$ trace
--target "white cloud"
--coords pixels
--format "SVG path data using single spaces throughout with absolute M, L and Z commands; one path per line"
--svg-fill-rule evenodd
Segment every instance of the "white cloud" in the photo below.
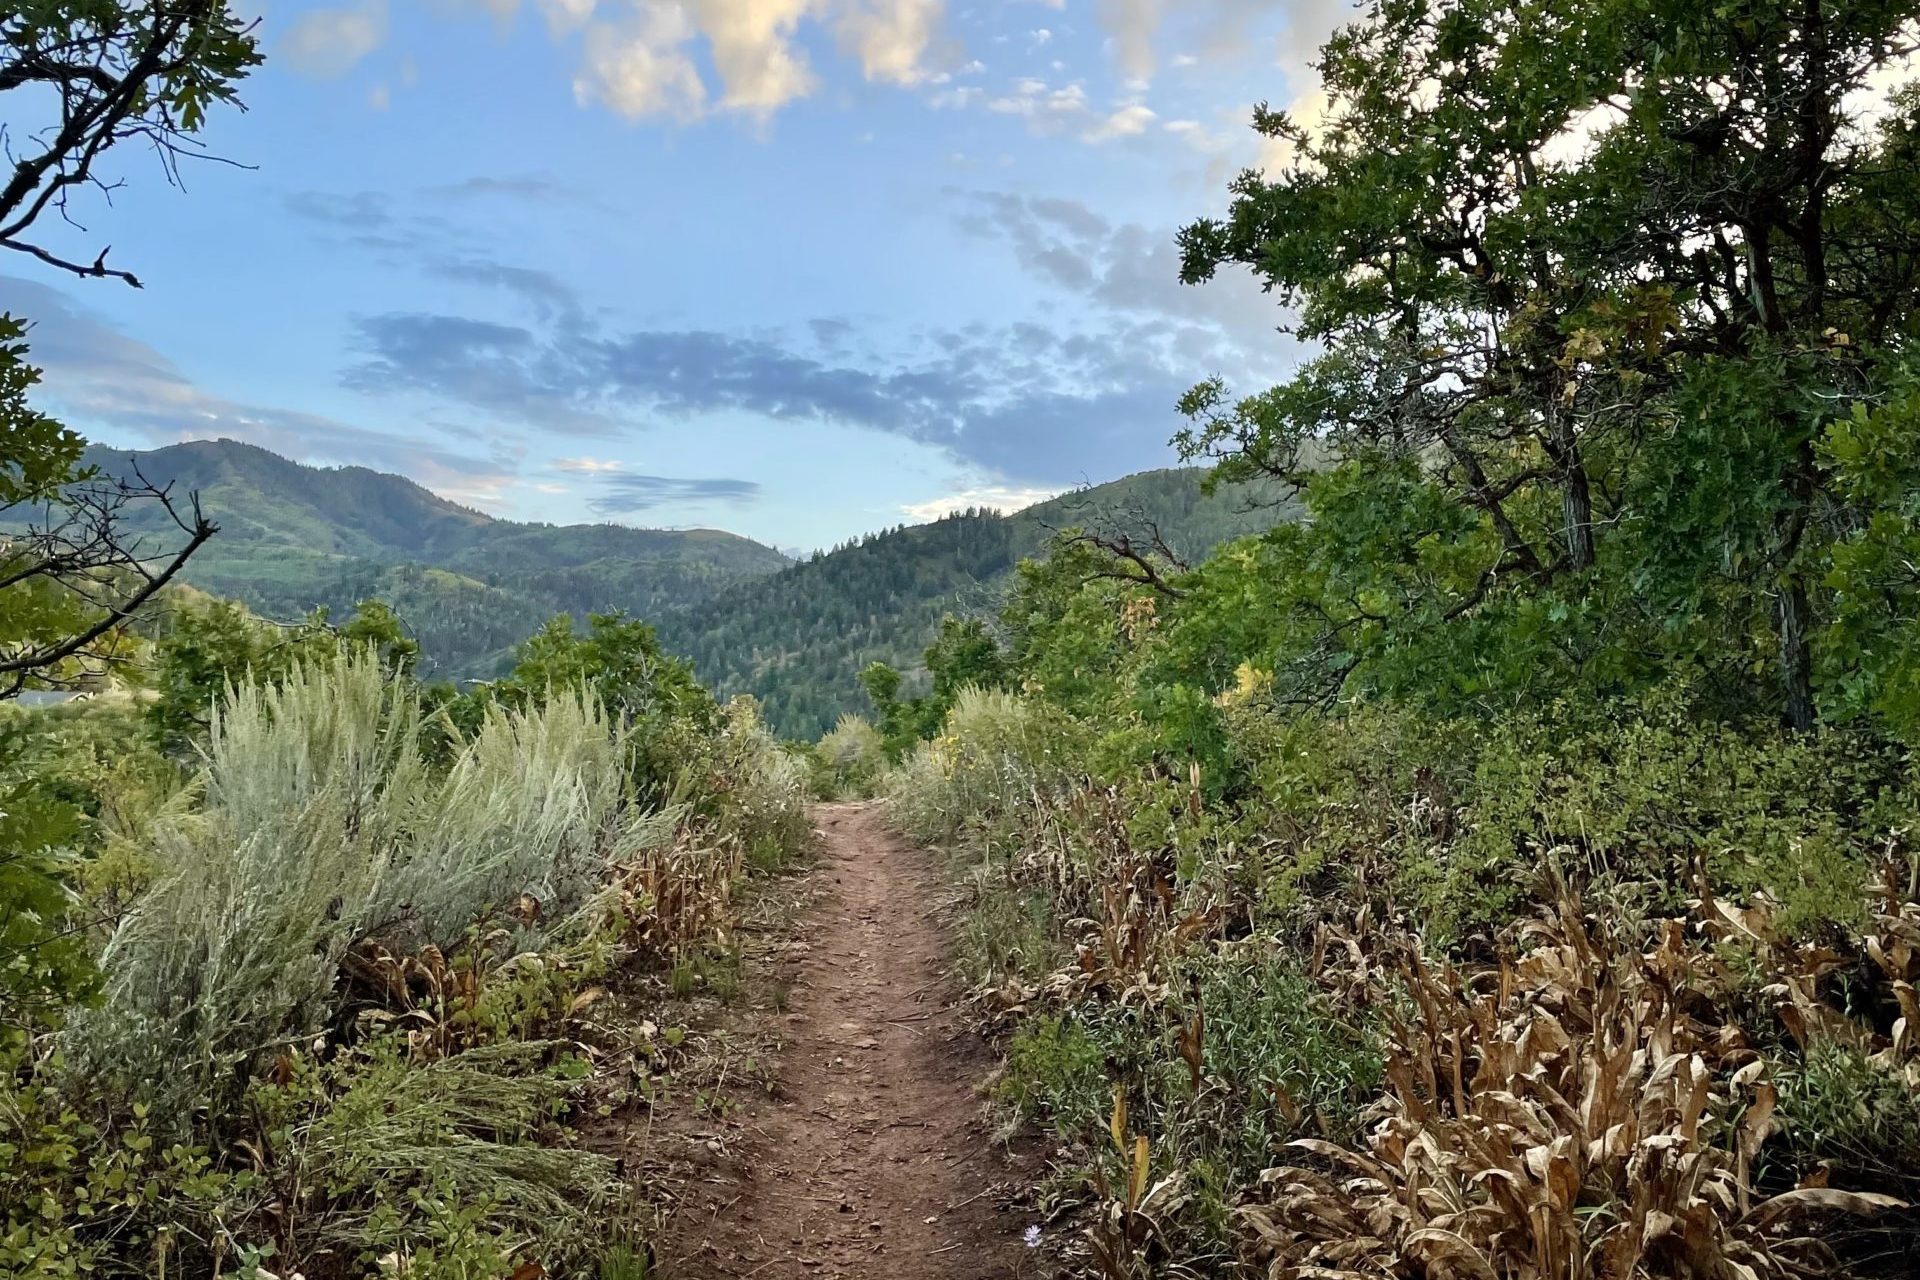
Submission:
M 1055 89 L 1037 78 L 1028 77 L 1017 80 L 1010 91 L 987 102 L 988 109 L 996 113 L 1018 115 L 1036 121 L 1041 131 L 1047 131 L 1049 120 L 1056 129 L 1061 120 L 1084 117 L 1089 111 L 1085 90 L 1077 81 Z
M 706 110 L 706 88 L 685 46 L 695 33 L 691 20 L 677 4 L 641 7 L 618 22 L 594 22 L 585 31 L 582 66 L 574 82 L 575 97 L 583 105 L 602 105 L 629 119 L 666 115 L 681 119 L 695 119 Z
M 1166 134 L 1176 138 L 1193 151 L 1216 160 L 1226 157 L 1235 150 L 1236 140 L 1254 135 L 1244 127 L 1248 113 L 1244 111 L 1235 111 L 1231 122 L 1238 127 L 1238 133 L 1222 129 L 1216 130 L 1199 121 L 1190 119 L 1177 119 L 1164 122 L 1161 127 Z M 1215 181 L 1215 176 L 1210 174 L 1209 182 Z M 1224 174 L 1216 176 L 1223 180 Z
M 1094 109 L 1081 82 L 1075 81 L 1056 87 L 1036 77 L 1022 77 L 1001 94 L 986 99 L 985 107 L 993 113 L 1017 116 L 1027 120 L 1031 131 L 1042 136 L 1069 132 L 1088 143 L 1100 143 L 1144 133 L 1158 117 L 1152 109 L 1137 101 L 1124 101 L 1102 114 Z M 951 97 L 935 103 L 941 106 L 966 106 L 975 100 L 972 95 Z
M 1098 0 L 1097 14 L 1113 45 L 1116 62 L 1125 75 L 1142 80 L 1151 77 L 1155 68 L 1154 40 L 1163 18 L 1163 0 Z
M 545 19 L 551 34 L 557 38 L 581 29 L 591 20 L 597 7 L 597 0 L 535 0 Z
M 386 41 L 389 25 L 387 0 L 365 0 L 352 7 L 318 9 L 299 15 L 278 42 L 279 58 L 302 74 L 318 78 L 335 78 L 346 74 Z
M 632 120 L 661 115 L 690 121 L 716 109 L 764 120 L 779 109 L 812 93 L 819 84 L 800 41 L 804 23 L 830 24 L 841 47 L 856 59 L 867 80 L 909 86 L 937 80 L 927 65 L 944 17 L 944 0 L 608 0 L 624 6 L 609 16 L 598 0 L 538 0 L 556 38 L 585 23 L 583 63 L 575 81 L 576 99 L 583 105 L 602 105 Z M 703 41 L 720 87 L 714 100 L 695 60 L 694 42 Z
M 1135 103 L 1120 107 L 1095 124 L 1082 135 L 1084 140 L 1091 142 L 1101 142 L 1123 137 L 1136 136 L 1144 132 L 1157 117 L 1153 111 L 1142 104 Z
M 1333 103 L 1324 89 L 1316 85 L 1298 96 L 1287 106 L 1286 113 L 1290 120 L 1307 134 L 1309 139 L 1316 142 L 1324 135 L 1329 123 Z M 1255 168 L 1274 173 L 1291 165 L 1297 156 L 1297 149 L 1289 139 L 1260 136 Z M 1249 106 L 1245 114 L 1250 118 L 1252 110 Z
M 943 16 L 943 0 L 851 0 L 839 17 L 837 30 L 841 43 L 855 54 L 867 79 L 907 86 L 917 84 L 928 77 L 924 62 L 935 41 Z
M 939 90 L 928 97 L 928 104 L 936 109 L 964 110 L 979 102 L 985 96 L 985 90 L 978 86 L 969 86 L 963 85 Z
M 605 474 L 621 472 L 624 464 L 617 460 L 607 459 L 599 459 L 587 456 L 576 458 L 558 458 L 553 461 L 552 465 L 555 470 L 579 474 Z
M 808 95 L 817 83 L 802 54 L 791 42 L 796 28 L 813 0 L 690 0 L 696 24 L 707 39 L 713 64 L 724 87 L 720 107 L 763 118 L 785 105 Z
M 1044 488 L 983 487 L 964 490 L 918 503 L 903 504 L 899 510 L 917 522 L 928 522 L 971 508 L 987 508 L 1009 513 L 1021 510 L 1056 496 L 1065 490 Z
M 391 91 L 388 85 L 380 82 L 370 89 L 368 95 L 368 104 L 371 109 L 377 112 L 385 112 L 391 107 Z

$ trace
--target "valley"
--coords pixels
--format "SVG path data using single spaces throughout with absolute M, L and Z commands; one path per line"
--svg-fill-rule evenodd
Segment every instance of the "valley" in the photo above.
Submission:
M 922 680 L 921 657 L 944 615 L 985 616 L 996 612 L 1018 561 L 1041 553 L 1055 531 L 1081 525 L 1101 531 L 1155 528 L 1183 555 L 1199 559 L 1220 542 L 1287 520 L 1296 509 L 1269 485 L 1241 484 L 1203 495 L 1198 470 L 1162 470 L 1085 488 L 1007 516 L 982 510 L 885 530 L 797 562 L 750 540 L 716 530 L 646 530 L 619 524 L 556 526 L 515 524 L 458 506 L 399 476 L 356 468 L 316 469 L 234 441 L 204 441 L 143 453 L 90 450 L 86 461 L 111 478 L 135 477 L 195 494 L 222 532 L 189 565 L 182 580 L 278 622 L 294 622 L 319 607 L 342 619 L 368 599 L 390 604 L 420 646 L 422 674 L 456 681 L 494 678 L 512 666 L 512 647 L 551 617 L 618 610 L 653 626 L 718 694 L 752 694 L 775 730 L 788 737 L 815 740 L 845 714 L 872 710 L 854 678 L 870 661 L 886 662 Z M 163 547 L 178 536 L 159 511 L 147 510 L 132 522 L 131 531 Z

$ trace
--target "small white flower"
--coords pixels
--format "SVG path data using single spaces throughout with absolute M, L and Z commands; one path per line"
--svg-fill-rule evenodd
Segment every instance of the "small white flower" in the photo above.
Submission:
M 1030 1225 L 1025 1230 L 1023 1234 L 1024 1245 L 1029 1249 L 1034 1249 L 1039 1247 L 1042 1235 L 1041 1228 L 1037 1225 Z

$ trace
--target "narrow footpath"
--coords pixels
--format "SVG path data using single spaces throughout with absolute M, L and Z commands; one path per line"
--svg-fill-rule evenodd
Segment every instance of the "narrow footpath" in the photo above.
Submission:
M 991 1138 L 978 1087 L 994 1060 L 952 1007 L 949 940 L 940 904 L 945 887 L 933 858 L 887 828 L 875 804 L 838 804 L 814 810 L 823 843 L 808 914 L 795 935 L 806 943 L 784 977 L 794 983 L 783 1023 L 777 1090 L 740 1117 L 741 1150 L 707 1177 L 700 1196 L 712 1209 L 684 1213 L 658 1259 L 663 1280 L 1032 1280 L 1038 1273 L 1020 1239 L 1026 1220 L 1000 1205 L 1025 1182 Z

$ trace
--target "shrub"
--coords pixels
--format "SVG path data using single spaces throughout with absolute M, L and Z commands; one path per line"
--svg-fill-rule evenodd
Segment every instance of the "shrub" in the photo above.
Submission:
M 1028 1019 L 1008 1041 L 1005 1068 L 995 1094 L 1027 1116 L 1046 1116 L 1061 1131 L 1083 1137 L 1097 1131 L 1103 1123 L 1111 1098 L 1103 1045 L 1067 1015 L 1047 1014 Z
M 810 845 L 813 827 L 807 809 L 810 790 L 806 763 L 790 752 L 768 730 L 752 697 L 740 696 L 729 701 L 711 741 L 703 777 L 693 793 L 703 798 L 720 839 L 737 843 L 752 865 L 764 870 L 777 870 Z
M 814 757 L 821 774 L 820 790 L 826 798 L 863 797 L 871 794 L 876 783 L 887 767 L 885 747 L 880 731 L 859 715 L 845 714 L 814 748 Z
M 313 1034 L 330 1016 L 337 971 L 348 948 L 367 936 L 451 950 L 481 913 L 517 908 L 515 947 L 529 946 L 584 903 L 611 859 L 653 838 L 655 823 L 625 806 L 622 752 L 614 730 L 597 706 L 565 695 L 519 710 L 493 709 L 441 778 L 433 776 L 419 754 L 420 707 L 411 686 L 389 680 L 372 654 L 344 654 L 329 662 L 297 668 L 279 685 L 236 688 L 212 724 L 200 811 L 171 813 L 152 833 L 160 878 L 115 930 L 102 956 L 107 979 L 105 1007 L 75 1018 L 70 1043 L 77 1066 L 184 1118 L 192 1100 L 228 1096 L 264 1053 Z
M 1067 723 L 1042 705 L 1005 691 L 969 688 L 960 691 L 938 738 L 917 744 L 879 789 L 895 821 L 920 840 L 951 844 L 966 830 L 977 840 L 1011 851 L 1023 811 L 1063 782 L 1068 769 Z

